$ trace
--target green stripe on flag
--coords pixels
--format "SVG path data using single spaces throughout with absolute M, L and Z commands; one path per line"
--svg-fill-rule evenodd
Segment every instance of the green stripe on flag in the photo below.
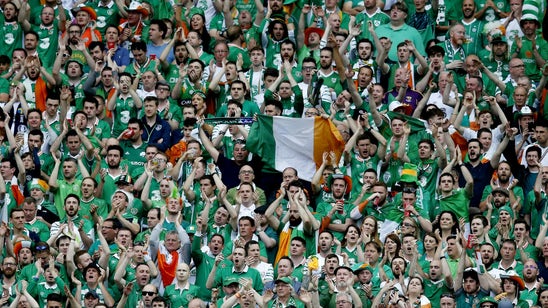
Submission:
M 257 121 L 252 124 L 246 143 L 246 147 L 250 152 L 260 156 L 268 169 L 275 170 L 275 163 L 276 143 L 273 132 L 273 117 L 262 115 L 257 115 Z

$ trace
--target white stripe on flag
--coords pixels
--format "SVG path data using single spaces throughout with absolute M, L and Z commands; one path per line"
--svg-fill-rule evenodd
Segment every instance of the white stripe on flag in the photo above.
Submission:
M 295 119 L 284 117 L 273 117 L 273 134 L 276 141 L 275 166 L 276 170 L 282 170 L 287 167 L 292 167 L 298 169 L 300 178 L 307 180 L 311 180 L 316 170 L 316 166 L 314 162 L 313 154 L 314 148 L 314 118 L 306 118 L 295 121 Z

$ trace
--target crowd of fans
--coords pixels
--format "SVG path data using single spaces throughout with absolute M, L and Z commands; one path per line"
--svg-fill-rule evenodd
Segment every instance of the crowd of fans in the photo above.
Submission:
M 158 0 L 141 2 L 117 0 L 0 0 L 0 156 L 0 231 L 2 307 L 270 307 L 400 307 L 475 307 L 548 307 L 548 151 L 548 63 L 548 44 L 542 32 L 548 22 L 545 0 L 403 0 L 326 1 L 280 0 Z M 346 145 L 324 153 L 312 178 L 299 178 L 299 165 L 275 171 L 246 144 L 258 116 L 318 117 L 329 120 Z

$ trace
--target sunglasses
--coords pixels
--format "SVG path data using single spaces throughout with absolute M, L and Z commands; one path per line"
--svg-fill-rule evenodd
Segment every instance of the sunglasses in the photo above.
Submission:
M 41 246 L 36 246 L 35 249 L 37 251 L 44 251 L 49 249 L 49 247 L 45 245 L 39 245 Z
M 404 193 L 414 193 L 418 190 L 416 188 L 410 187 L 404 187 L 403 190 Z

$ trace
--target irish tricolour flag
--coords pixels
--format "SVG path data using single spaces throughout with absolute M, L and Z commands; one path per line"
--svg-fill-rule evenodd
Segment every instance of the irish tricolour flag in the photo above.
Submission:
M 324 152 L 334 151 L 338 160 L 344 149 L 344 142 L 338 130 L 331 121 L 320 117 L 308 118 L 271 117 L 262 115 L 258 115 L 257 121 L 251 127 L 246 144 L 249 151 L 260 156 L 267 167 L 281 171 L 287 167 L 292 167 L 298 170 L 299 178 L 310 181 L 316 170 L 322 163 L 322 156 Z

